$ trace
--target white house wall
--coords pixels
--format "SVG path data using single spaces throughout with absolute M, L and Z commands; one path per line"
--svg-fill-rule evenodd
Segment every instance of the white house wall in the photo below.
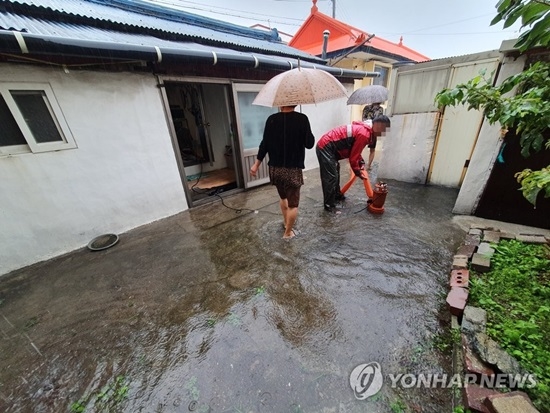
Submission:
M 453 213 L 458 214 L 464 214 L 468 215 L 473 213 L 486 185 L 496 158 L 500 150 L 502 143 L 500 136 L 500 124 L 495 124 L 491 125 L 485 120 L 479 133 L 478 139 L 459 193 L 453 209 Z M 499 85 L 507 78 L 522 71 L 525 64 L 525 56 L 517 58 L 505 58 L 502 63 L 498 76 L 496 84 Z
M 177 167 L 158 88 L 154 76 L 142 74 L 89 72 L 6 64 L 0 67 L 0 82 L 49 82 L 77 144 L 77 148 L 51 152 L 0 157 L 0 227 L 4 236 L 0 238 L 0 274 L 83 247 L 94 237 L 104 233 L 118 233 L 188 209 Z
M 320 103 L 313 105 L 305 105 L 299 106 L 295 109 L 301 112 L 308 116 L 310 122 L 311 128 L 317 142 L 326 132 L 338 126 L 350 123 L 352 105 L 346 105 L 347 98 L 343 98 Z M 305 170 L 316 168 L 319 166 L 315 151 L 315 148 L 306 151 L 305 166 Z M 349 97 L 353 91 L 353 84 L 344 84 Z

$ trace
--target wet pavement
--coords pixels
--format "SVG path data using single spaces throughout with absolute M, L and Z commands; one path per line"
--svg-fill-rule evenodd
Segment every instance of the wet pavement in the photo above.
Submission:
M 392 388 L 386 377 L 381 392 L 363 401 L 356 398 L 350 384 L 350 374 L 358 364 L 377 362 L 386 374 L 451 373 L 450 349 L 442 339 L 450 324 L 445 304 L 447 277 L 454 254 L 466 231 L 453 221 L 452 209 L 458 190 L 389 181 L 384 215 L 373 215 L 365 210 L 367 198 L 359 181 L 352 186 L 339 216 L 323 212 L 318 170 L 307 171 L 298 220 L 299 235 L 290 241 L 281 239 L 283 231 L 276 190 L 268 185 L 224 198 L 224 205 L 218 201 L 121 234 L 119 243 L 108 250 L 93 252 L 84 249 L 15 272 L 0 279 L 0 411 L 5 412 L 323 412 L 452 412 L 452 389 Z

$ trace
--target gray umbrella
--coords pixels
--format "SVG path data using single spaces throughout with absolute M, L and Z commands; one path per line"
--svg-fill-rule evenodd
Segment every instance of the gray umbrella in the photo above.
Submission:
M 379 85 L 370 85 L 358 89 L 354 91 L 347 101 L 347 105 L 355 104 L 362 105 L 364 104 L 381 103 L 385 102 L 388 98 L 388 90 L 386 87 Z

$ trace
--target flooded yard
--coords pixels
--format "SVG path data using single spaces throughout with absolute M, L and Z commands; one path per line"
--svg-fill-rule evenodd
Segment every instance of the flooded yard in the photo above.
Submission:
M 466 233 L 453 222 L 451 212 L 458 191 L 389 181 L 384 215 L 373 215 L 366 211 L 366 196 L 359 182 L 353 186 L 338 216 L 324 212 L 317 170 L 306 172 L 298 221 L 299 236 L 291 240 L 282 240 L 282 223 L 275 189 L 269 185 L 223 199 L 228 209 L 219 201 L 121 234 L 119 243 L 108 250 L 93 252 L 84 249 L 15 272 L 0 280 L 0 412 L 392 412 L 405 407 L 415 412 L 452 412 L 452 389 L 407 388 L 392 386 L 387 374 L 452 373 L 450 351 L 443 338 L 450 326 L 445 301 L 451 259 Z M 380 391 L 368 399 L 358 400 L 350 384 L 350 375 L 358 364 L 379 363 L 385 380 Z

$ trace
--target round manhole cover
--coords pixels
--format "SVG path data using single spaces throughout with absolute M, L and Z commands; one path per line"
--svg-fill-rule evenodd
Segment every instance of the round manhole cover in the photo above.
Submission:
M 111 247 L 117 243 L 119 239 L 118 235 L 114 234 L 105 234 L 99 236 L 95 238 L 88 244 L 88 248 L 93 251 L 97 251 L 106 249 Z

